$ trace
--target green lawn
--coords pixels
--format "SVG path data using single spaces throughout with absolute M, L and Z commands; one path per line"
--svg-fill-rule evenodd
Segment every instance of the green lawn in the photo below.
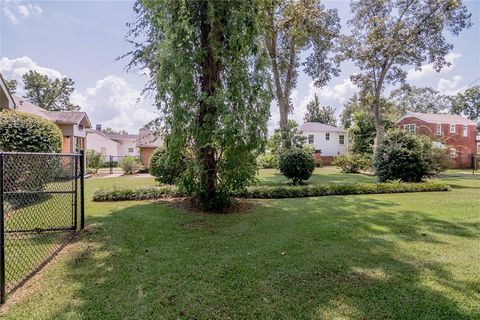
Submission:
M 440 179 L 452 185 L 452 192 L 348 196 L 250 201 L 246 212 L 223 215 L 211 215 L 187 212 L 170 204 L 147 202 L 87 203 L 87 217 L 88 229 L 69 250 L 46 269 L 41 278 L 19 302 L 9 306 L 2 316 L 6 319 L 156 319 L 163 318 L 224 319 L 480 319 L 480 178 L 455 172 Z M 87 200 L 95 189 L 150 184 L 155 184 L 153 178 L 122 177 L 87 180 Z M 317 170 L 312 183 L 374 181 L 372 177 L 361 175 L 346 175 L 328 167 Z M 260 173 L 259 183 L 272 185 L 284 182 L 283 178 L 270 169 Z

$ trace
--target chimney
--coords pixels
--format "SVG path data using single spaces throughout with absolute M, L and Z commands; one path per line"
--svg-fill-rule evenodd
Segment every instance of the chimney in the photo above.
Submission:
M 102 125 L 100 124 L 96 124 L 96 131 L 102 131 Z

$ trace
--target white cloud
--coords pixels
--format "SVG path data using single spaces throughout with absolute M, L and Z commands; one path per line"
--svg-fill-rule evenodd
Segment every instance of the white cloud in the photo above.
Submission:
M 14 24 L 19 24 L 22 19 L 27 19 L 33 17 L 37 17 L 42 14 L 43 10 L 38 4 L 33 4 L 25 3 L 20 0 L 4 0 L 2 3 L 2 10 L 3 14 L 7 17 L 10 22 Z
M 54 69 L 42 67 L 28 57 L 24 56 L 19 58 L 11 59 L 4 57 L 0 58 L 0 71 L 6 80 L 17 80 L 19 84 L 17 92 L 19 95 L 23 94 L 22 89 L 23 85 L 23 81 L 22 76 L 30 70 L 34 70 L 38 72 L 51 78 L 60 78 L 65 76 L 60 72 Z
M 105 127 L 110 127 L 117 130 L 126 130 L 132 133 L 137 132 L 139 128 L 156 117 L 155 113 L 156 109 L 150 101 L 140 99 L 141 97 L 141 91 L 133 87 L 123 77 L 108 76 L 98 81 L 93 86 L 83 90 L 76 90 L 72 95 L 72 102 L 81 106 L 81 110 L 86 112 L 93 124 L 100 123 Z M 4 58 L 0 58 L 0 71 L 6 80 L 16 80 L 19 82 L 16 94 L 21 97 L 24 94 L 22 76 L 30 70 L 34 70 L 51 78 L 55 78 L 66 77 L 61 72 L 54 69 L 40 66 L 28 57 L 23 57 L 14 59 Z
M 433 64 L 428 64 L 422 66 L 421 70 L 417 70 L 414 68 L 409 69 L 407 73 L 407 81 L 415 80 L 419 80 L 425 77 L 440 73 L 445 73 L 454 69 L 456 60 L 461 57 L 461 54 L 452 52 L 447 54 L 445 58 L 447 62 L 451 63 L 451 65 L 446 67 L 442 68 L 440 72 L 435 71 Z
M 439 81 L 437 86 L 437 90 L 442 94 L 447 95 L 453 95 L 457 93 L 461 88 L 460 85 L 461 80 L 462 82 L 462 77 L 458 75 L 456 75 L 450 79 L 446 79 L 442 78 Z
M 94 87 L 88 88 L 82 92 L 76 92 L 72 97 L 72 102 L 81 106 L 83 111 L 87 112 L 88 115 L 93 124 L 102 124 L 103 128 L 110 127 L 117 130 L 126 130 L 132 133 L 137 132 L 139 128 L 148 122 L 156 118 L 155 108 L 150 101 L 141 99 L 141 91 L 134 88 L 123 78 L 115 76 L 109 76 L 97 81 Z

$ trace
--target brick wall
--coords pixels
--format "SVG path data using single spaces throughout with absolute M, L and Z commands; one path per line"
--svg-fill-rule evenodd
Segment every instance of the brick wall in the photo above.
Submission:
M 451 148 L 455 148 L 457 155 L 454 160 L 454 166 L 457 168 L 470 168 L 471 164 L 471 154 L 477 154 L 476 137 L 476 125 L 469 125 L 467 128 L 467 137 L 463 137 L 463 125 L 459 124 L 455 125 L 455 133 L 450 133 L 450 124 L 440 124 L 441 131 L 441 135 L 437 135 L 437 124 L 425 122 L 419 119 L 413 117 L 409 117 L 401 120 L 397 125 L 399 128 L 404 129 L 404 125 L 411 124 L 416 124 L 416 134 L 428 135 L 433 141 L 437 141 Z

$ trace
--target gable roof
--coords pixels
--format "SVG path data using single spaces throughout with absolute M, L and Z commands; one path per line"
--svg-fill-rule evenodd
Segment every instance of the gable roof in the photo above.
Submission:
M 301 125 L 297 127 L 298 130 L 304 132 L 338 132 L 343 133 L 347 132 L 344 129 L 337 127 L 320 123 L 318 122 L 306 122 Z
M 7 108 L 10 109 L 15 109 L 16 106 L 13 97 L 8 89 L 5 81 L 1 73 L 0 74 L 0 88 L 4 93 L 7 98 L 8 102 L 8 104 Z M 2 107 L 0 104 L 0 109 L 2 109 Z
M 116 143 L 118 144 L 118 142 L 111 139 L 109 135 L 106 134 L 101 131 L 100 131 L 93 129 L 86 129 L 87 135 L 90 134 L 96 134 L 106 139 L 111 140 Z
M 35 105 L 23 99 L 16 96 L 13 96 L 18 111 L 34 114 L 48 120 L 50 120 L 58 124 L 75 124 L 77 125 L 82 124 L 86 128 L 91 128 L 91 123 L 86 113 L 77 111 L 49 111 Z
M 410 118 L 413 117 L 428 123 L 445 124 L 454 124 L 473 125 L 477 125 L 475 122 L 459 115 L 453 114 L 441 114 L 427 113 L 411 112 L 409 111 L 401 118 L 397 122 L 397 123 L 401 121 L 406 118 Z

